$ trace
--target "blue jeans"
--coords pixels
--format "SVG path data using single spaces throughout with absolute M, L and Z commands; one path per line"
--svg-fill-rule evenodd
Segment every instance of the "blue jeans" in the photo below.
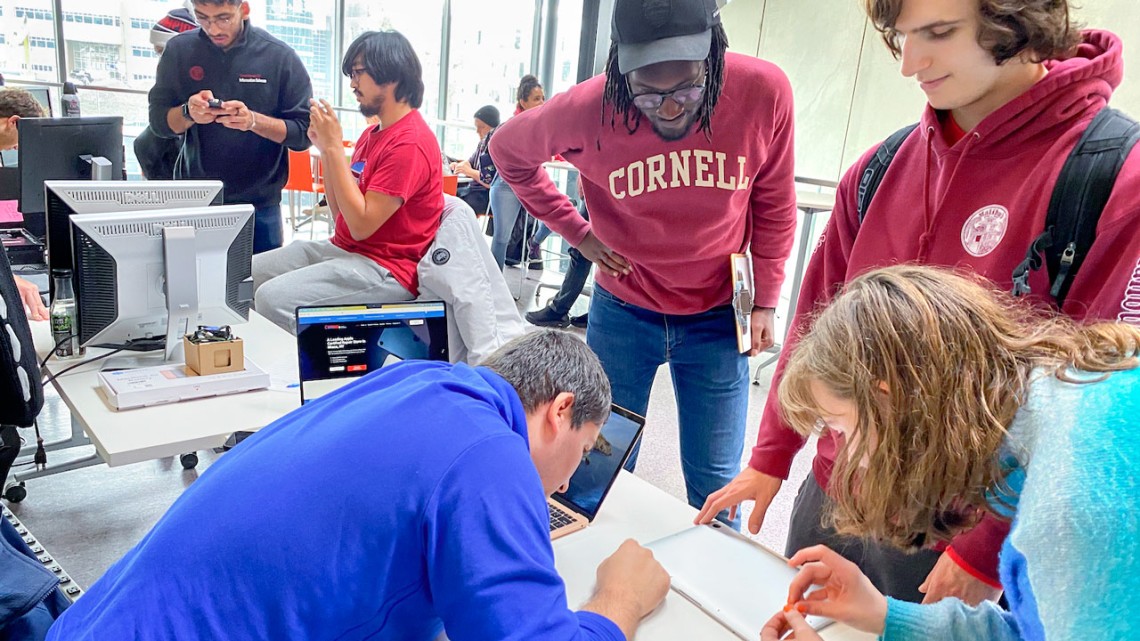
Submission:
M 610 381 L 614 403 L 644 416 L 654 378 L 659 365 L 669 364 L 678 408 L 681 460 L 689 504 L 700 509 L 708 495 L 730 482 L 739 472 L 746 426 L 749 386 L 747 357 L 738 352 L 731 306 L 724 306 L 693 315 L 671 315 L 654 312 L 622 301 L 595 283 L 591 302 L 587 341 L 600 359 Z M 716 517 L 739 530 L 740 518 L 729 522 L 726 509 Z M 632 471 L 639 451 L 635 449 L 626 467 Z
M 283 245 L 283 225 L 280 204 L 268 207 L 258 208 L 254 210 L 254 246 L 253 253 L 256 254 L 278 248 Z
M 523 210 L 521 203 L 509 185 L 497 173 L 491 184 L 489 195 L 490 207 L 493 217 L 493 234 L 491 246 L 491 252 L 500 270 L 504 269 L 507 246 L 518 217 Z

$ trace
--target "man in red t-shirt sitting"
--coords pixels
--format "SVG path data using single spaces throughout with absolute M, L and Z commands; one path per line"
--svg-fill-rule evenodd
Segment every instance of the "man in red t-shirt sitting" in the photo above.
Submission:
M 278 325 L 295 333 L 294 309 L 301 305 L 404 301 L 417 297 L 417 266 L 435 237 L 443 211 L 442 156 L 437 140 L 418 111 L 424 92 L 420 62 L 408 40 L 396 31 L 362 33 L 348 48 L 342 66 L 365 117 L 379 115 L 379 124 L 367 128 L 358 141 L 350 164 L 345 158 L 341 125 L 327 100 L 312 101 L 309 138 L 322 157 L 327 201 L 336 218 L 335 234 L 330 241 L 295 241 L 286 247 L 254 256 L 255 310 Z

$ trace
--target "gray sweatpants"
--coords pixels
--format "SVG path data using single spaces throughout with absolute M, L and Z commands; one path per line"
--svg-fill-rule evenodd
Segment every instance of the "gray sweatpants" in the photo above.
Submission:
M 920 603 L 925 596 L 917 590 L 933 568 L 942 553 L 928 549 L 908 553 L 872 540 L 849 536 L 841 536 L 833 529 L 822 524 L 822 516 L 830 501 L 816 479 L 814 473 L 809 473 L 799 491 L 794 504 L 785 553 L 789 558 L 802 548 L 823 544 L 858 566 L 880 592 L 897 599 Z
M 376 303 L 408 301 L 414 298 L 392 275 L 386 268 L 367 257 L 344 250 L 327 241 L 307 241 L 297 240 L 284 247 L 253 256 L 252 268 L 254 285 L 254 309 L 274 323 L 295 334 L 295 309 L 299 306 Z

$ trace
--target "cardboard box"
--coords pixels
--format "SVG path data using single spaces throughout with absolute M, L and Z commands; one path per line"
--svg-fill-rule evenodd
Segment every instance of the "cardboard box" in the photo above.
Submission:
M 190 373 L 203 376 L 222 373 L 240 371 L 244 369 L 244 352 L 242 339 L 238 338 L 228 341 L 194 343 L 184 336 L 184 345 L 186 366 Z

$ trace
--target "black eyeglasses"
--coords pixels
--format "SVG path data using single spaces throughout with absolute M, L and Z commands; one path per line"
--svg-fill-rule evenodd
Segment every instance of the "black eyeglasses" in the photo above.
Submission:
M 355 81 L 363 74 L 368 73 L 367 69 L 363 67 L 356 67 L 351 69 L 349 73 L 347 74 L 350 81 Z
M 679 105 L 686 106 L 698 103 L 702 99 L 705 89 L 705 85 L 697 84 L 667 92 L 646 92 L 632 95 L 633 104 L 641 110 L 654 111 L 660 108 L 667 97 Z

